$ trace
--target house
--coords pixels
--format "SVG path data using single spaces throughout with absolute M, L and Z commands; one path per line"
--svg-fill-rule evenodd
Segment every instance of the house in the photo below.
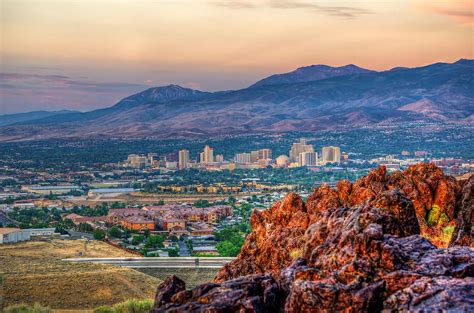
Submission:
M 126 217 L 137 216 L 143 216 L 147 213 L 141 209 L 137 208 L 124 208 L 122 209 L 110 209 L 108 213 L 106 221 L 108 224 L 115 225 L 121 225 L 122 220 L 126 218 Z
M 75 225 L 77 225 L 81 223 L 80 220 L 81 219 L 84 217 L 80 215 L 75 213 L 71 213 L 71 214 L 64 215 L 62 218 L 63 220 L 67 220 L 68 219 L 72 221 Z
M 186 227 L 186 220 L 182 219 L 170 218 L 168 218 L 163 220 L 163 227 L 164 229 L 169 231 L 179 229 L 185 229 Z

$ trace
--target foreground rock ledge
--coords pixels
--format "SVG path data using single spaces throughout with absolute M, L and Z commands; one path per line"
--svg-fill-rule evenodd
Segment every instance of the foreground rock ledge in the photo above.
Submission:
M 327 312 L 348 311 L 359 312 L 437 310 L 453 310 L 459 312 L 474 312 L 474 251 L 472 247 L 472 199 L 473 177 L 466 181 L 459 181 L 443 175 L 440 170 L 432 165 L 417 165 L 402 173 L 387 175 L 384 168 L 379 168 L 353 184 L 342 181 L 335 190 L 323 186 L 317 189 L 305 204 L 297 194 L 290 194 L 281 202 L 263 212 L 254 212 L 251 219 L 253 232 L 249 235 L 237 259 L 221 269 L 214 282 L 186 291 L 184 282 L 175 276 L 170 277 L 158 287 L 154 312 L 247 312 Z M 450 238 L 444 238 L 446 226 L 455 230 Z M 452 247 L 439 249 L 450 242 Z

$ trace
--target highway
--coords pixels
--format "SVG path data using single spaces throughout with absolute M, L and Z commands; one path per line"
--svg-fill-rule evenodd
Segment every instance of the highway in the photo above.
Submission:
M 63 261 L 70 262 L 82 262 L 108 264 L 132 268 L 220 268 L 225 264 L 230 262 L 236 258 L 228 257 L 145 257 L 139 257 L 135 258 L 75 258 L 63 259 Z

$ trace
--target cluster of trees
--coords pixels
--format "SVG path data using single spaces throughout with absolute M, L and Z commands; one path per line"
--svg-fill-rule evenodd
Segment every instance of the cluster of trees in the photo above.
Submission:
M 227 226 L 215 232 L 214 235 L 218 242 L 216 248 L 220 256 L 231 257 L 237 256 L 245 240 L 245 236 L 250 232 L 250 228 L 248 222 L 241 223 L 229 226 Z

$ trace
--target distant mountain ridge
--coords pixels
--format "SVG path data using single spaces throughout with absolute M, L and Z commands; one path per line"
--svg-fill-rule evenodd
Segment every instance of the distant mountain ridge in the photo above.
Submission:
M 333 67 L 325 65 L 313 65 L 299 68 L 294 71 L 282 74 L 278 74 L 272 75 L 259 81 L 252 86 L 274 85 L 290 83 L 305 82 L 320 80 L 328 78 L 337 77 L 347 75 L 367 73 L 375 71 L 362 68 L 352 64 L 339 67 Z
M 40 119 L 48 117 L 63 114 L 67 114 L 74 113 L 77 111 L 65 110 L 61 110 L 59 111 L 35 111 L 23 113 L 19 113 L 9 114 L 0 115 L 0 126 L 12 125 L 13 124 L 26 122 Z
M 336 68 L 319 65 L 301 68 L 289 73 L 270 76 L 249 87 L 240 90 L 216 92 L 205 92 L 173 85 L 151 88 L 123 99 L 113 106 L 84 113 L 77 112 L 51 116 L 0 127 L 0 140 L 23 140 L 73 137 L 108 136 L 133 137 L 174 137 L 207 136 L 259 132 L 308 131 L 345 127 L 357 127 L 380 123 L 403 123 L 407 121 L 440 121 L 466 123 L 474 123 L 474 61 L 463 59 L 453 63 L 438 63 L 416 68 L 400 68 L 379 72 L 367 70 L 352 65 Z

